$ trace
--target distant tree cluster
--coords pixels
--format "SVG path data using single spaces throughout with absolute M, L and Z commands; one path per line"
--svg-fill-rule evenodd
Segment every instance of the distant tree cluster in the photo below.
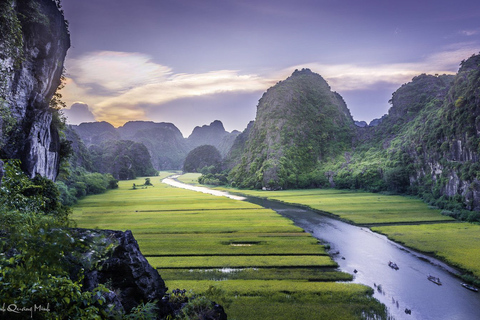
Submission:
M 183 168 L 183 172 L 201 172 L 202 169 L 208 167 L 209 173 L 216 173 L 221 171 L 222 158 L 220 152 L 214 146 L 210 145 L 202 145 L 190 151 L 185 160 Z
M 99 145 L 93 145 L 88 149 L 91 155 L 92 161 L 95 165 L 95 170 L 101 173 L 110 173 L 115 179 L 124 180 L 134 179 L 138 176 L 149 176 L 156 175 L 157 171 L 153 167 L 151 163 L 150 155 L 144 144 L 126 140 L 116 140 L 114 141 L 106 141 Z

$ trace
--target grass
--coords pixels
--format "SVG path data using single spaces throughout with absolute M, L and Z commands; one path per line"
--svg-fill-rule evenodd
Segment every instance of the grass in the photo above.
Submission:
M 385 226 L 372 228 L 373 231 L 379 232 L 385 234 L 394 241 L 402 243 L 408 246 L 439 257 L 450 264 L 465 270 L 471 271 L 478 278 L 480 278 L 480 225 L 476 225 L 468 223 L 457 223 L 453 224 L 435 224 L 408 226 Z
M 218 295 L 214 297 L 229 308 L 229 319 L 251 319 L 255 320 L 268 319 L 282 320 L 301 319 L 364 319 L 366 314 L 383 313 L 383 308 L 371 297 L 372 289 L 363 285 L 339 283 L 319 283 L 303 281 L 261 280 L 230 280 L 228 281 L 175 281 L 169 283 L 175 288 L 192 288 L 195 292 L 207 294 L 214 287 L 216 291 L 232 293 L 228 296 Z
M 299 254 L 297 255 L 311 254 L 326 255 L 324 247 L 318 244 L 317 240 L 311 237 L 308 233 L 293 232 L 288 233 L 225 233 L 221 234 L 215 233 L 205 233 L 200 237 L 196 234 L 183 233 L 173 234 L 166 233 L 140 234 L 136 235 L 137 240 L 141 245 L 143 255 L 178 255 L 180 251 L 183 255 L 210 255 L 215 254 L 224 255 L 273 254 Z
M 168 282 L 178 279 L 187 280 L 211 280 L 215 281 L 236 280 L 296 280 L 319 281 L 351 281 L 354 277 L 350 274 L 329 269 L 313 267 L 307 268 L 240 268 L 194 269 L 161 269 L 162 278 Z
M 119 188 L 100 195 L 86 197 L 74 207 L 72 217 L 80 228 L 131 229 L 142 251 L 152 265 L 157 268 L 169 287 L 191 289 L 198 293 L 207 292 L 211 286 L 223 292 L 220 302 L 224 302 L 230 319 L 309 319 L 322 317 L 326 319 L 361 319 L 363 314 L 373 312 L 385 316 L 385 307 L 371 297 L 372 289 L 356 284 L 333 282 L 351 280 L 353 276 L 335 270 L 336 264 L 326 253 L 324 248 L 317 240 L 287 219 L 268 209 L 246 202 L 170 187 L 159 182 L 170 173 L 160 173 L 160 177 L 151 177 L 153 187 L 132 189 L 133 184 L 142 185 L 145 178 L 119 182 Z M 185 175 L 180 178 L 186 181 L 196 181 L 196 175 Z
M 158 257 L 148 257 L 147 259 L 152 266 L 158 269 L 165 268 L 241 268 L 256 267 L 260 268 L 281 267 L 311 267 L 315 268 L 320 266 L 325 267 L 335 267 L 338 265 L 328 256 L 303 256 L 299 255 L 293 256 L 286 256 L 278 255 L 272 256 L 266 255 L 250 256 L 240 255 L 238 256 L 180 256 Z
M 243 194 L 275 200 L 293 204 L 300 204 L 321 211 L 330 213 L 355 224 L 368 225 L 391 223 L 453 221 L 453 218 L 441 215 L 439 210 L 429 208 L 427 204 L 418 199 L 403 196 L 387 195 L 357 191 L 348 191 L 332 189 L 318 189 L 275 191 L 243 190 L 231 189 L 229 191 L 238 192 Z

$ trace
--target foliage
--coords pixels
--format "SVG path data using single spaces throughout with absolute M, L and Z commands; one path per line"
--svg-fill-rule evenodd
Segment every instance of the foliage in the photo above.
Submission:
M 203 145 L 196 148 L 189 152 L 185 160 L 183 167 L 183 172 L 201 172 L 201 171 L 212 174 L 218 173 L 221 169 L 221 162 L 222 158 L 218 149 L 211 145 Z
M 156 301 L 151 302 L 143 303 L 135 307 L 134 307 L 130 313 L 130 314 L 124 316 L 123 319 L 126 320 L 156 320 L 157 318 L 157 314 L 158 308 L 156 305 Z
M 19 162 L 10 160 L 5 164 L 5 176 L 1 188 L 0 225 L 0 294 L 3 303 L 21 308 L 33 308 L 37 306 L 42 308 L 34 310 L 36 319 L 56 319 L 68 317 L 72 319 L 100 319 L 111 314 L 110 306 L 104 305 L 104 293 L 109 291 L 101 285 L 90 292 L 82 291 L 82 266 L 92 262 L 82 259 L 81 250 L 89 251 L 95 248 L 76 240 L 68 228 L 70 222 L 67 218 L 68 210 L 60 204 L 55 184 L 49 180 L 39 177 L 30 180 L 19 168 Z M 8 313 L 9 319 L 24 319 L 26 314 Z
M 54 183 L 50 180 L 38 175 L 33 179 L 29 179 L 20 169 L 20 161 L 16 160 L 5 161 L 4 167 L 5 173 L 0 190 L 0 206 L 6 210 L 21 211 L 25 210 L 37 214 L 42 214 L 54 216 L 60 221 L 67 221 L 67 217 L 69 210 L 61 204 L 58 198 L 59 192 Z
M 208 319 L 214 319 L 217 313 L 215 309 L 215 304 L 205 296 L 198 296 L 200 297 L 192 296 L 184 305 L 180 311 L 176 316 L 175 319 L 182 320 Z
M 67 178 L 63 178 L 56 182 L 58 188 L 60 192 L 60 196 L 61 202 L 65 205 L 73 205 L 80 199 L 88 195 L 98 194 L 106 192 L 108 190 L 118 188 L 118 181 L 110 174 L 93 173 L 86 171 L 83 167 L 78 167 L 73 169 Z
M 5 142 L 5 137 L 7 137 L 11 132 L 14 128 L 16 123 L 16 119 L 13 116 L 11 111 L 8 106 L 6 102 L 2 97 L 1 92 L 1 87 L 0 90 L 0 149 L 4 146 Z
M 209 173 L 203 173 L 207 171 L 206 170 L 202 170 L 202 175 L 198 178 L 198 182 L 201 184 L 210 185 L 226 185 L 228 182 L 228 178 L 226 173 L 213 173 L 207 172 Z M 206 168 L 205 166 L 204 169 Z
M 8 79 L 13 73 L 13 69 L 5 62 L 9 58 L 13 58 L 13 66 L 16 67 L 20 65 L 24 58 L 23 53 L 23 44 L 22 27 L 16 11 L 14 10 L 13 1 L 9 0 L 0 3 L 0 83 L 0 150 L 5 143 L 5 137 L 7 137 L 16 124 L 16 120 L 14 118 L 6 100 L 6 91 Z
M 56 183 L 60 193 L 61 202 L 65 205 L 73 205 L 80 199 L 89 194 L 96 194 L 105 192 L 107 190 L 116 188 L 119 182 L 110 174 L 95 173 L 91 156 L 83 143 L 75 132 L 70 126 L 66 126 L 63 132 L 64 136 L 62 140 L 64 146 L 61 150 L 67 149 L 72 151 L 66 151 L 67 155 L 64 155 L 68 161 L 63 161 L 60 170 Z
M 15 60 L 15 65 L 19 65 L 23 59 L 23 44 L 22 27 L 18 15 L 13 6 L 13 1 L 10 0 L 0 2 L 0 42 L 2 45 L 2 49 L 0 52 L 0 61 L 13 56 Z M 3 77 L 5 71 L 2 66 L 1 73 Z
M 101 145 L 92 145 L 89 149 L 92 161 L 95 165 L 95 171 L 102 173 L 108 173 L 117 179 L 124 180 L 134 179 L 138 176 L 151 176 L 156 174 L 157 172 L 152 165 L 150 155 L 144 144 L 126 140 L 112 140 L 101 143 Z

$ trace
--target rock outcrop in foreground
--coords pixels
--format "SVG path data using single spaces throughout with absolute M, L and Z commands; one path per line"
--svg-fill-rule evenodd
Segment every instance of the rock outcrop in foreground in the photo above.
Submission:
M 129 312 L 133 308 L 143 302 L 158 301 L 161 314 L 168 314 L 168 305 L 162 304 L 162 300 L 168 288 L 159 274 L 148 262 L 139 249 L 137 242 L 129 229 L 125 232 L 120 231 L 102 230 L 76 229 L 76 233 L 78 238 L 88 242 L 102 241 L 102 246 L 107 247 L 112 244 L 114 245 L 112 251 L 107 253 L 107 257 L 91 257 L 92 253 L 86 253 L 86 258 L 100 261 L 96 266 L 89 270 L 85 270 L 84 286 L 84 290 L 91 291 L 100 284 L 106 284 L 111 291 L 107 298 L 107 302 L 115 304 L 115 308 Z
M 105 285 L 110 291 L 104 295 L 107 304 L 111 304 L 115 310 L 128 313 L 134 308 L 143 303 L 156 301 L 158 319 L 164 319 L 177 313 L 184 307 L 183 303 L 170 302 L 165 283 L 157 271 L 148 262 L 139 249 L 138 244 L 130 230 L 125 231 L 78 229 L 73 229 L 75 238 L 80 239 L 83 243 L 87 243 L 90 247 L 98 247 L 95 251 L 91 250 L 82 254 L 87 262 L 82 265 L 91 265 L 85 272 L 83 291 L 91 291 L 100 284 Z M 223 307 L 212 302 L 212 307 L 207 320 L 226 320 L 227 316 L 224 311 Z

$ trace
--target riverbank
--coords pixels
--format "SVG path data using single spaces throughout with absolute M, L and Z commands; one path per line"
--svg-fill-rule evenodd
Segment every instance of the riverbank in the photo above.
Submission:
M 408 197 L 386 195 L 356 191 L 350 191 L 331 189 L 312 189 L 275 191 L 243 190 L 222 187 L 214 189 L 227 191 L 231 193 L 247 196 L 253 196 L 305 207 L 323 214 L 327 214 L 352 224 L 369 227 L 374 231 L 385 235 L 390 239 L 408 247 L 436 258 L 462 271 L 465 279 L 480 286 L 480 225 L 469 223 L 458 222 L 450 217 L 442 215 L 440 210 L 431 208 L 420 200 Z M 187 176 L 187 180 L 192 180 L 194 176 Z

